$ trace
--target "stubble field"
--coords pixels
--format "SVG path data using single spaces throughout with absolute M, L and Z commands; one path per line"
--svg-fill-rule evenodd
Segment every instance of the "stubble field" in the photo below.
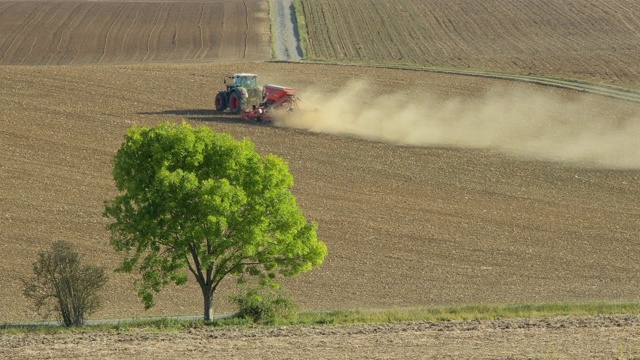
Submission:
M 638 151 L 639 109 L 636 103 L 501 80 L 412 71 L 346 66 L 217 61 L 193 64 L 161 57 L 160 51 L 150 50 L 149 56 L 130 55 L 125 62 L 181 62 L 173 64 L 118 64 L 118 53 L 95 47 L 111 64 L 72 66 L 18 66 L 17 41 L 2 52 L 12 65 L 0 66 L 0 200 L 2 204 L 0 243 L 2 247 L 0 313 L 1 321 L 30 321 L 38 319 L 20 295 L 20 277 L 28 275 L 37 253 L 59 239 L 75 243 L 87 261 L 111 269 L 117 264 L 101 214 L 103 201 L 116 194 L 110 175 L 110 161 L 129 125 L 183 120 L 252 139 L 261 153 L 274 153 L 288 160 L 296 183 L 294 191 L 307 217 L 320 223 L 319 236 L 329 246 L 329 256 L 321 268 L 299 278 L 286 280 L 285 287 L 303 310 L 361 309 L 477 303 L 637 300 L 640 198 Z M 441 331 L 405 324 L 377 330 L 371 328 L 291 330 L 308 336 L 263 333 L 232 335 L 229 343 L 211 340 L 211 346 L 233 347 L 246 356 L 277 355 L 295 357 L 342 357 L 353 350 L 356 357 L 482 357 L 613 357 L 639 350 L 637 318 L 623 320 L 558 320 L 559 326 L 501 326 L 485 324 L 470 331 Z M 185 357 L 193 345 L 223 334 L 198 331 L 192 336 L 184 334 L 160 338 L 144 333 L 131 335 L 100 334 L 96 343 L 87 335 L 33 339 L 4 335 L 7 354 L 14 356 L 90 356 L 92 349 L 116 356 Z M 265 82 L 289 85 L 301 91 L 303 104 L 309 111 L 290 127 L 248 124 L 226 114 L 212 111 L 212 95 L 222 87 L 222 76 L 242 71 L 259 73 Z M 200 291 L 192 284 L 184 288 L 170 288 L 159 295 L 157 308 L 145 314 L 132 289 L 132 277 L 111 274 L 103 308 L 94 318 L 200 314 Z M 589 67 L 590 77 L 614 84 L 619 80 L 597 67 Z M 179 338 L 189 344 L 161 354 L 155 351 Z M 230 311 L 225 292 L 218 295 L 216 312 Z M 42 50 L 41 59 L 53 59 L 52 49 Z M 14 8 L 18 2 L 0 3 L 0 10 Z M 269 43 L 251 51 L 269 54 Z M 325 350 L 340 338 L 345 347 Z M 99 58 L 89 52 L 84 61 L 97 63 Z M 194 29 L 185 29 L 195 39 L 201 38 Z M 147 46 L 126 46 L 133 53 Z M 124 346 L 111 352 L 118 341 Z M 573 344 L 575 352 L 564 351 Z M 278 353 L 283 346 L 291 352 Z
M 632 0 L 601 1 L 597 0 L 539 1 L 517 0 L 504 0 L 487 2 L 471 0 L 450 1 L 446 0 L 427 1 L 417 0 L 394 1 L 360 0 L 339 2 L 331 0 L 302 1 L 309 34 L 309 56 L 350 61 L 417 64 L 443 68 L 474 69 L 570 78 L 635 88 L 639 89 L 640 69 L 639 51 L 640 3 Z
M 0 65 L 12 64 L 33 65 L 68 65 L 155 62 L 250 61 L 270 59 L 268 4 L 260 0 L 226 1 L 219 0 L 195 2 L 178 0 L 170 2 L 154 1 L 4 1 L 0 3 Z

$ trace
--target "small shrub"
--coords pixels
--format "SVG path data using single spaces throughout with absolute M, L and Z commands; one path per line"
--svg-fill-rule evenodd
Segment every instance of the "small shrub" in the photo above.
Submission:
M 280 320 L 284 320 L 292 318 L 295 313 L 295 304 L 286 296 L 281 292 L 276 292 L 272 289 L 264 288 L 254 288 L 237 295 L 231 297 L 232 302 L 237 305 L 238 310 L 234 317 L 250 319 L 255 323 L 264 324 L 273 324 Z
M 69 243 L 62 241 L 54 243 L 51 252 L 41 252 L 37 261 L 33 263 L 34 277 L 22 280 L 24 286 L 23 291 L 24 296 L 34 301 L 36 311 L 46 318 L 52 313 L 67 326 L 82 326 L 87 315 L 97 310 L 102 303 L 98 293 L 106 283 L 107 279 L 104 270 L 96 266 L 82 265 L 78 254 Z

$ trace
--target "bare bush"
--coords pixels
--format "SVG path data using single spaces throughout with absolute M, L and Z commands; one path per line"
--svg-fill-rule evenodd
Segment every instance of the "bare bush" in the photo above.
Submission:
M 83 326 L 86 316 L 96 311 L 101 306 L 101 299 L 99 293 L 107 281 L 107 277 L 103 269 L 95 266 L 81 264 L 79 255 L 68 242 L 61 241 L 53 244 L 52 250 L 48 252 L 40 252 L 38 260 L 33 263 L 34 276 L 23 280 L 23 295 L 34 301 L 36 309 L 43 317 L 48 318 L 52 312 L 67 326 Z

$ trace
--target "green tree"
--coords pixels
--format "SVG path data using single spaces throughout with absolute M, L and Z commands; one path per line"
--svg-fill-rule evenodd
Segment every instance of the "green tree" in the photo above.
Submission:
M 107 282 L 107 278 L 103 269 L 95 266 L 87 265 L 82 265 L 78 254 L 69 243 L 61 241 L 53 244 L 51 252 L 40 252 L 38 260 L 33 263 L 34 276 L 28 279 L 23 279 L 23 294 L 34 302 L 37 311 L 46 318 L 52 312 L 56 313 L 66 326 L 80 326 L 84 324 L 86 316 L 99 309 L 101 302 L 99 292 Z
M 188 273 L 192 273 L 201 288 L 204 301 L 204 320 L 212 320 L 213 295 L 222 280 L 229 275 L 244 276 L 258 276 L 266 280 L 273 279 L 278 275 L 291 276 L 307 271 L 321 264 L 327 253 L 326 245 L 317 239 L 316 224 L 307 221 L 292 194 L 293 178 L 285 161 L 274 155 L 260 156 L 248 140 L 238 141 L 228 134 L 214 132 L 210 128 L 165 123 L 149 128 L 133 126 L 126 134 L 124 143 L 115 155 L 113 176 L 120 195 L 105 203 L 104 215 L 113 221 L 108 227 L 111 233 L 111 243 L 117 252 L 124 252 L 126 256 L 118 270 L 126 272 L 138 271 L 142 275 L 138 285 L 138 293 L 147 309 L 154 305 L 154 294 L 170 283 L 180 285 L 187 282 Z

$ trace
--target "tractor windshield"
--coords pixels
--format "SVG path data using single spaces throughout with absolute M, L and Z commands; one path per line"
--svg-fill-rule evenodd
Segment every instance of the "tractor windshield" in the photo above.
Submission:
M 256 77 L 237 77 L 235 83 L 236 81 L 236 86 L 247 88 L 253 88 L 257 87 L 257 81 Z

